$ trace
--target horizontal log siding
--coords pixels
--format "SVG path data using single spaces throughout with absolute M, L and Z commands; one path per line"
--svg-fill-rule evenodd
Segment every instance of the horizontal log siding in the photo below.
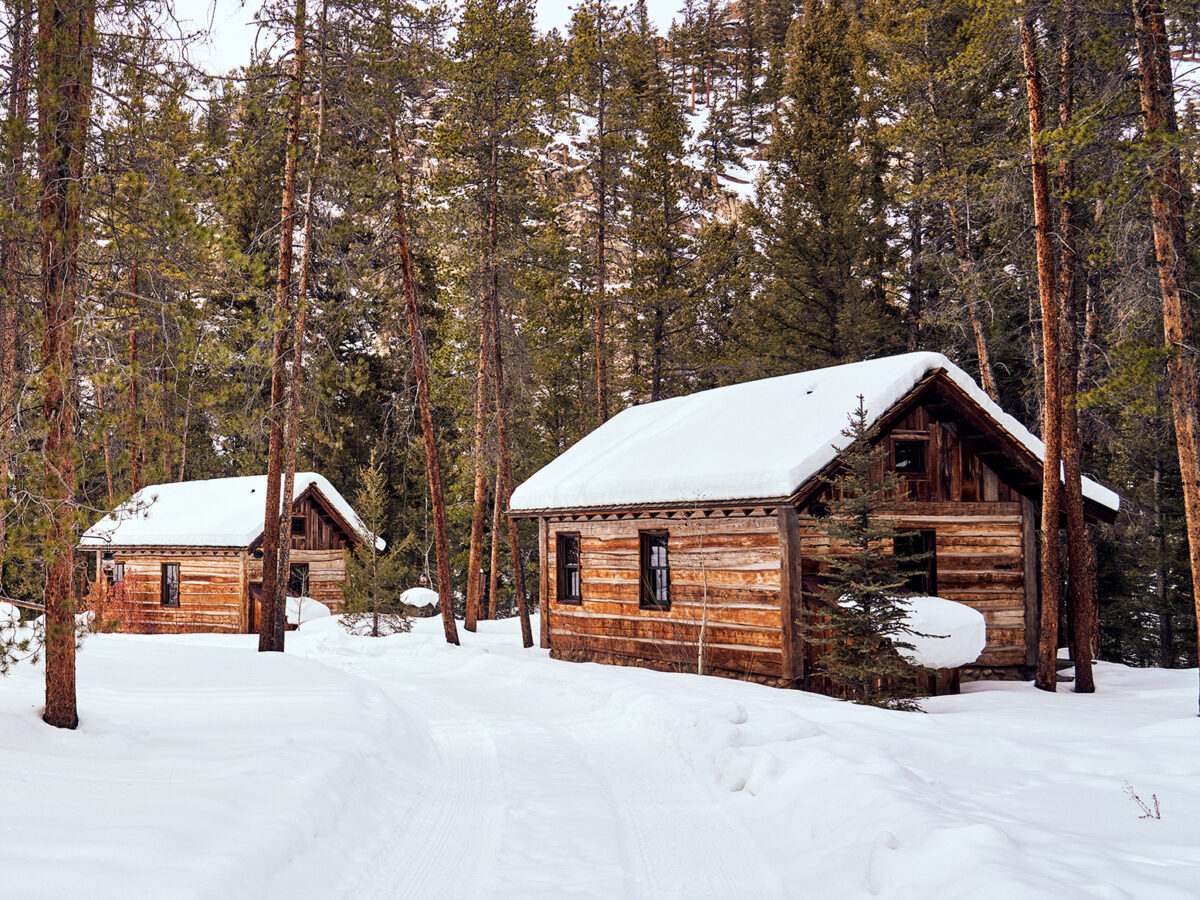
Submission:
M 307 563 L 309 567 L 309 596 L 327 606 L 331 611 L 336 613 L 343 598 L 342 585 L 346 578 L 346 554 L 350 551 L 337 549 L 319 550 L 305 550 L 291 549 L 290 554 L 290 562 L 294 564 Z M 262 583 L 262 559 L 250 559 L 249 564 L 249 580 L 257 585 Z
M 552 654 L 559 658 L 631 663 L 696 672 L 701 629 L 704 630 L 705 671 L 776 680 L 780 674 L 781 637 L 779 597 L 781 556 L 775 515 L 675 518 L 659 516 L 630 519 L 548 523 L 547 552 L 550 641 Z M 662 530 L 668 533 L 671 608 L 666 612 L 639 609 L 639 531 Z M 580 536 L 581 604 L 559 604 L 557 596 L 557 533 L 576 533 Z
M 897 530 L 934 530 L 936 535 L 937 595 L 972 606 L 984 615 L 988 630 L 988 644 L 977 664 L 992 666 L 1020 665 L 1025 662 L 1025 590 L 1022 503 L 1014 502 L 911 503 L 891 505 L 887 513 L 895 517 Z M 818 531 L 811 517 L 800 516 L 801 540 L 806 572 L 821 570 L 820 559 L 830 554 L 829 540 Z
M 240 632 L 244 630 L 243 577 L 242 563 L 239 554 L 210 555 L 198 554 L 142 555 L 123 557 L 118 551 L 114 560 L 125 565 L 125 576 L 122 584 L 106 589 L 105 616 L 119 622 L 121 630 L 131 633 Z M 179 607 L 164 607 L 161 603 L 161 565 L 174 562 L 180 566 Z

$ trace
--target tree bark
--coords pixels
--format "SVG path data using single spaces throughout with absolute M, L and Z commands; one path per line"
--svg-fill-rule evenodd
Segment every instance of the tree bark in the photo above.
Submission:
M 24 173 L 29 110 L 29 83 L 32 66 L 33 42 L 32 32 L 33 12 L 31 0 L 18 0 L 14 5 L 13 38 L 8 105 L 8 163 L 3 186 L 7 217 L 2 239 L 3 284 L 0 299 L 0 591 L 4 591 L 4 560 L 7 554 L 8 501 L 13 449 L 11 440 L 15 421 L 16 352 L 18 319 L 22 301 L 20 270 L 20 249 L 22 241 L 23 203 L 21 195 L 21 180 Z
M 427 472 L 434 518 L 439 601 L 447 643 L 459 644 L 456 622 L 453 615 L 451 570 L 444 501 L 428 383 L 425 348 L 420 323 L 408 236 L 404 190 L 404 172 L 394 123 L 389 122 L 389 152 L 395 184 L 395 208 L 396 250 L 399 259 L 418 395 L 418 402 L 426 453 Z
M 1059 368 L 1059 332 L 1048 172 L 1043 134 L 1045 126 L 1045 104 L 1033 12 L 1026 10 L 1020 21 L 1022 52 L 1027 85 L 1038 282 L 1042 319 L 1044 389 L 1043 436 L 1045 454 L 1043 467 L 1042 528 L 1042 600 L 1036 685 L 1041 690 L 1056 691 L 1056 666 L 1060 607 L 1059 521 L 1061 508 L 1061 408 Z
M 596 280 L 595 316 L 594 327 L 597 389 L 597 422 L 602 425 L 610 417 L 607 359 L 606 235 L 607 213 L 607 140 L 605 125 L 607 101 L 607 85 L 605 80 L 604 45 L 604 23 L 605 1 L 598 4 L 597 38 L 598 44 L 597 50 L 598 66 L 597 123 L 598 155 L 597 190 Z
M 131 262 L 130 287 L 129 332 L 129 392 L 128 439 L 131 461 L 131 492 L 136 493 L 142 488 L 142 472 L 144 461 L 144 451 L 141 439 L 143 424 L 140 419 L 138 381 L 138 347 L 139 267 L 136 254 Z
M 1177 131 L 1168 39 L 1162 7 L 1158 0 L 1133 0 L 1145 140 L 1149 151 L 1147 166 L 1150 178 L 1150 196 L 1157 269 L 1163 309 L 1165 343 L 1168 353 L 1168 373 L 1183 492 L 1194 602 L 1200 617 L 1200 426 L 1197 409 L 1198 397 L 1194 355 L 1196 350 L 1181 202 L 1182 184 L 1179 152 L 1168 139 Z
M 82 227 L 83 179 L 91 102 L 95 9 L 93 0 L 40 0 L 38 28 L 38 146 L 42 193 L 40 207 L 41 296 L 44 319 L 42 346 L 42 407 L 47 430 L 43 446 L 43 499 L 47 510 L 45 606 L 45 722 L 56 727 L 75 728 L 78 723 L 75 680 L 74 557 L 77 542 L 75 432 L 76 415 L 74 343 L 79 282 L 78 251 Z
M 497 467 L 493 492 L 493 514 L 491 530 L 491 551 L 489 573 L 488 618 L 495 620 L 498 616 L 497 599 L 499 584 L 499 572 L 500 546 L 502 539 L 502 518 L 503 510 L 500 497 L 502 488 L 502 481 L 499 467 Z
M 973 336 L 975 342 L 982 386 L 991 399 L 998 401 L 998 391 L 985 332 L 978 314 L 982 299 L 977 268 L 971 255 L 965 226 L 961 219 L 956 206 L 952 201 L 947 201 L 945 206 L 951 226 L 961 283 L 966 292 L 968 313 Z
M 1096 596 L 1095 563 L 1084 513 L 1078 407 L 1079 371 L 1077 264 L 1073 160 L 1068 149 L 1063 152 L 1057 175 L 1059 198 L 1059 272 L 1057 280 L 1058 304 L 1061 320 L 1061 403 L 1062 452 L 1065 481 L 1063 496 L 1066 516 L 1069 569 L 1069 593 L 1072 658 L 1075 664 L 1074 690 L 1078 693 L 1093 693 L 1095 689 L 1092 662 L 1096 624 Z M 1074 2 L 1064 4 L 1060 51 L 1059 104 L 1059 128 L 1065 134 L 1071 123 L 1073 112 L 1075 17 Z
M 97 384 L 95 389 L 98 413 L 103 424 L 102 437 L 102 445 L 108 501 L 110 508 L 115 506 L 115 490 L 112 467 L 111 439 L 105 418 L 104 391 L 103 385 Z
M 288 515 L 281 515 L 279 519 L 278 559 L 276 589 L 276 608 L 286 610 L 287 591 L 290 585 L 291 500 L 294 496 L 300 428 L 304 407 L 304 373 L 303 358 L 305 350 L 307 301 L 311 268 L 313 219 L 314 187 L 319 178 L 323 154 L 323 136 L 325 121 L 325 27 L 327 15 L 327 2 L 322 2 L 318 38 L 319 55 L 317 96 L 318 110 L 314 156 L 306 189 L 303 240 L 291 355 L 291 372 L 284 437 L 285 452 L 282 497 L 287 498 Z
M 922 324 L 924 291 L 922 273 L 923 234 L 924 220 L 923 206 L 919 198 L 913 198 L 909 208 L 909 299 L 907 312 L 908 330 L 906 349 L 910 352 L 918 351 L 922 344 Z M 914 189 L 918 187 L 923 180 L 923 162 L 918 159 L 913 161 L 911 178 Z
M 266 497 L 262 545 L 263 557 L 262 613 L 259 636 L 259 651 L 283 652 L 286 620 L 285 604 L 281 603 L 279 586 L 281 509 L 285 400 L 286 359 L 288 355 L 288 334 L 290 323 L 290 292 L 295 222 L 295 202 L 305 62 L 306 0 L 297 0 L 294 21 L 295 52 L 289 108 L 283 190 L 280 219 L 281 223 L 274 323 Z M 292 498 L 287 496 L 287 505 L 290 512 Z
M 489 359 L 491 352 L 491 299 L 490 284 L 481 291 L 479 306 L 480 314 L 479 350 L 474 417 L 474 467 L 473 512 L 470 536 L 464 627 L 468 631 L 475 632 L 480 603 L 484 521 L 487 498 L 487 473 L 485 461 Z
M 503 354 L 498 301 L 493 283 L 492 323 L 493 345 L 493 374 L 501 482 L 501 490 L 496 500 L 507 508 L 512 489 L 512 471 L 508 437 L 506 403 L 503 375 Z M 509 515 L 508 520 L 509 544 L 513 567 L 513 580 L 524 647 L 533 647 L 533 639 L 525 589 L 523 565 L 516 519 Z

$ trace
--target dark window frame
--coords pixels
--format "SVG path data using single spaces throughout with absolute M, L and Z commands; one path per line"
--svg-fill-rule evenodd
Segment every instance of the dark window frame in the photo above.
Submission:
M 293 515 L 291 518 L 291 535 L 294 537 L 307 537 L 307 521 L 305 516 L 299 516 Z M 297 523 L 299 523 L 299 530 L 297 530 Z
M 580 535 L 576 532 L 557 532 L 556 537 L 556 604 L 582 605 L 582 577 Z M 574 542 L 575 560 L 573 564 L 568 562 L 567 544 Z M 575 583 L 575 593 L 570 592 L 569 578 L 573 572 Z
M 899 573 L 907 576 L 904 589 L 914 596 L 937 596 L 937 537 L 935 529 L 909 529 L 897 533 L 893 540 L 893 552 L 899 555 L 924 556 L 924 559 L 909 560 L 898 565 Z M 906 542 L 920 543 L 915 553 L 911 543 L 907 549 L 901 547 Z
M 114 585 L 122 583 L 125 578 L 125 562 L 114 562 L 113 565 L 111 575 L 112 581 L 110 582 Z
M 641 610 L 660 611 L 669 611 L 671 606 L 670 595 L 670 575 L 669 532 L 660 531 L 639 531 L 639 606 Z M 654 551 L 661 545 L 663 564 L 655 564 Z
M 181 575 L 179 563 L 161 563 L 160 600 L 161 606 L 171 608 L 180 608 L 180 589 Z M 173 580 L 171 576 L 173 572 Z
M 898 436 L 892 438 L 892 469 L 898 474 L 906 478 L 928 480 L 931 474 L 930 455 L 931 443 L 929 439 L 917 436 Z M 920 449 L 921 468 L 917 469 L 906 467 L 901 467 L 900 450 L 901 446 Z
M 311 583 L 310 579 L 311 575 L 309 563 L 305 562 L 289 563 L 288 585 L 287 586 L 288 596 L 310 596 Z M 294 592 L 292 592 L 298 570 L 303 570 L 303 586 Z

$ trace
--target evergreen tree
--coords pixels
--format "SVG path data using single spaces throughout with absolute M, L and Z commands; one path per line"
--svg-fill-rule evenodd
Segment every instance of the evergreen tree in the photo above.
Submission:
M 372 539 L 359 540 L 346 563 L 346 581 L 343 587 L 342 624 L 349 633 L 375 637 L 411 631 L 412 624 L 408 609 L 400 600 L 404 575 L 402 556 L 406 546 L 395 544 L 382 553 L 374 545 L 386 516 L 389 488 L 377 450 L 372 452 L 369 464 L 360 469 L 360 487 L 354 497 L 354 507 Z
M 815 0 L 791 26 L 787 45 L 788 73 L 768 152 L 768 167 L 759 187 L 754 219 L 765 254 L 767 280 L 743 324 L 745 342 L 767 375 L 847 361 L 897 348 L 895 314 L 886 297 L 890 230 L 878 186 L 881 162 L 873 137 L 863 124 L 866 115 L 856 80 L 857 29 L 852 27 L 839 0 Z
M 804 629 L 828 644 L 819 671 L 856 702 L 898 709 L 916 709 L 914 677 L 918 671 L 897 652 L 913 649 L 907 638 L 920 635 L 907 626 L 903 569 L 917 558 L 892 551 L 897 533 L 893 521 L 884 515 L 884 506 L 897 495 L 902 479 L 884 466 L 886 450 L 868 425 L 868 415 L 860 395 L 858 408 L 849 415 L 849 424 L 842 434 L 853 442 L 841 455 L 839 471 L 828 485 L 828 514 L 816 519 L 816 525 L 836 550 L 830 557 L 821 592 L 822 607 L 809 616 Z

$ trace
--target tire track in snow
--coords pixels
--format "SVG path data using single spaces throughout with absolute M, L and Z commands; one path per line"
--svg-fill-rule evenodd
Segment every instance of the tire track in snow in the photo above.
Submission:
M 430 783 L 398 817 L 396 832 L 383 838 L 389 846 L 383 858 L 391 861 L 379 868 L 364 891 L 354 896 L 369 898 L 435 898 L 476 897 L 488 894 L 493 882 L 502 815 L 497 779 L 497 757 L 491 735 L 479 720 L 463 709 L 460 715 L 427 719 L 428 729 L 442 766 L 431 774 Z M 461 712 L 446 700 L 438 702 L 439 711 Z
M 614 716 L 610 722 L 575 722 L 575 735 L 586 748 L 592 764 L 605 775 L 621 826 L 623 854 L 626 863 L 625 896 L 630 897 L 665 898 L 782 898 L 787 896 L 779 876 L 742 825 L 721 808 L 721 804 L 669 746 L 647 747 L 641 741 L 631 746 L 627 724 Z M 585 737 L 577 730 L 592 725 L 592 733 Z

